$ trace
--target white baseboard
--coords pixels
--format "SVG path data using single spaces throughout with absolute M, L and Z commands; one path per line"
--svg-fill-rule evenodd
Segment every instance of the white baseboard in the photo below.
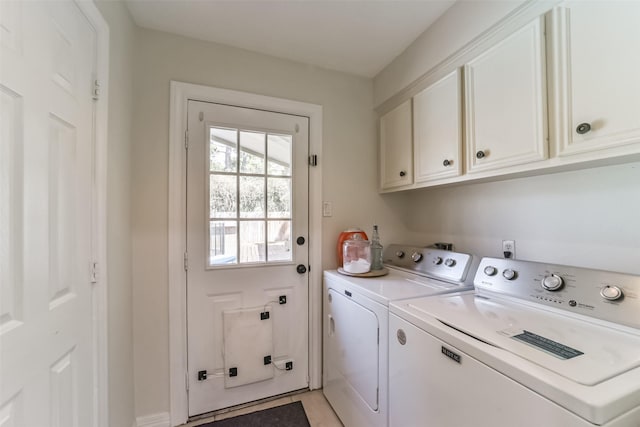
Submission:
M 160 413 L 137 417 L 135 427 L 171 427 L 170 413 L 166 412 L 164 413 Z

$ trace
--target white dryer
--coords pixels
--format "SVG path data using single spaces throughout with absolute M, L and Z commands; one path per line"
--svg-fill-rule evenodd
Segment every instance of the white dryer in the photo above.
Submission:
M 467 426 L 482 427 L 508 426 L 529 427 L 640 427 L 640 277 L 616 273 L 558 265 L 488 258 L 483 258 L 474 279 L 475 291 L 395 302 L 390 305 L 390 425 L 400 427 L 422 426 L 455 427 Z
M 385 249 L 383 261 L 390 274 L 380 277 L 350 277 L 334 271 L 324 271 L 323 378 L 323 393 L 346 427 L 388 427 L 388 304 L 392 301 L 426 295 L 432 295 L 458 291 L 472 288 L 472 277 L 479 260 L 471 255 L 436 249 L 391 245 Z

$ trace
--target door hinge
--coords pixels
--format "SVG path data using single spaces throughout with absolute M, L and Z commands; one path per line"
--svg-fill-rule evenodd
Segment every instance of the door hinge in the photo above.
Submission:
M 98 280 L 99 266 L 97 262 L 92 262 L 91 264 L 90 279 L 90 283 L 94 284 L 98 282 Z
M 188 130 L 185 130 L 184 138 L 184 142 L 185 150 L 188 150 Z
M 314 154 L 309 156 L 309 165 L 314 167 L 317 166 L 318 162 L 318 156 Z
M 101 92 L 101 84 L 99 80 L 96 79 L 95 78 L 92 92 L 92 96 L 93 100 L 99 100 Z
M 186 252 L 185 251 L 183 260 L 184 264 L 184 270 L 187 271 L 188 271 L 188 253 Z

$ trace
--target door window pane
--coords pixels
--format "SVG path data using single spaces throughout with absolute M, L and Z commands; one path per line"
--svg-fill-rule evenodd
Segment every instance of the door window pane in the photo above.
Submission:
M 240 263 L 246 263 L 265 262 L 265 226 L 264 221 L 240 221 Z
M 291 240 L 291 221 L 287 220 L 288 221 L 267 221 L 268 228 L 267 259 L 269 261 L 292 261 Z
M 237 171 L 237 130 L 233 129 L 209 127 L 210 147 L 210 156 L 209 163 L 210 171 L 217 172 L 233 172 Z
M 268 178 L 268 185 L 267 189 L 268 193 L 267 197 L 268 215 L 269 218 L 291 218 L 291 178 Z
M 267 173 L 270 175 L 291 176 L 292 141 L 292 137 L 289 135 L 283 135 L 269 134 L 267 138 L 268 150 L 268 169 Z
M 209 206 L 208 266 L 236 265 L 250 263 L 289 262 L 293 260 L 291 235 L 292 221 L 292 147 L 293 139 L 291 135 L 269 134 L 257 131 L 219 127 L 210 127 L 209 180 Z
M 254 177 L 240 176 L 240 218 L 265 218 L 265 177 Z
M 220 175 L 212 174 L 210 177 L 210 218 L 237 218 L 237 183 L 235 175 Z
M 254 132 L 240 131 L 240 173 L 257 174 L 264 174 L 265 168 L 265 164 L 264 160 L 265 156 L 265 134 L 260 132 Z
M 209 242 L 209 266 L 222 265 L 237 264 L 237 233 L 238 229 L 236 221 L 210 221 L 210 226 L 209 233 L 210 237 Z

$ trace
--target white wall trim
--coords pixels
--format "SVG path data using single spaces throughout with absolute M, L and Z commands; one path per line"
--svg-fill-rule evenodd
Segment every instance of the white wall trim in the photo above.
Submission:
M 107 173 L 108 151 L 108 109 L 109 57 L 109 28 L 107 22 L 92 1 L 74 0 L 77 6 L 87 18 L 96 31 L 96 79 L 100 81 L 101 87 L 101 92 L 99 100 L 95 101 L 94 118 L 95 122 L 94 185 L 93 214 L 93 232 L 95 237 L 92 242 L 93 260 L 99 264 L 98 282 L 94 285 L 92 305 L 94 314 L 93 323 L 94 385 L 95 389 L 94 402 L 94 414 L 93 425 L 99 427 L 109 427 L 108 334 L 108 320 L 107 233 Z
M 186 251 L 185 238 L 186 226 L 185 207 L 186 159 L 184 152 L 184 133 L 187 121 L 187 101 L 192 100 L 212 102 L 310 117 L 310 154 L 318 155 L 319 165 L 309 169 L 309 245 L 310 254 L 309 297 L 309 367 L 310 389 L 321 388 L 321 335 L 322 269 L 322 219 L 321 215 L 322 201 L 322 106 L 290 100 L 175 81 L 171 81 L 170 92 L 169 167 L 168 222 L 169 315 L 170 377 L 170 426 L 177 426 L 188 421 L 188 398 L 186 390 L 187 355 L 186 336 L 186 279 L 183 264 L 183 255 Z
M 136 418 L 136 422 L 133 427 L 170 427 L 171 421 L 169 413 L 165 412 L 161 413 L 153 414 L 149 415 Z

